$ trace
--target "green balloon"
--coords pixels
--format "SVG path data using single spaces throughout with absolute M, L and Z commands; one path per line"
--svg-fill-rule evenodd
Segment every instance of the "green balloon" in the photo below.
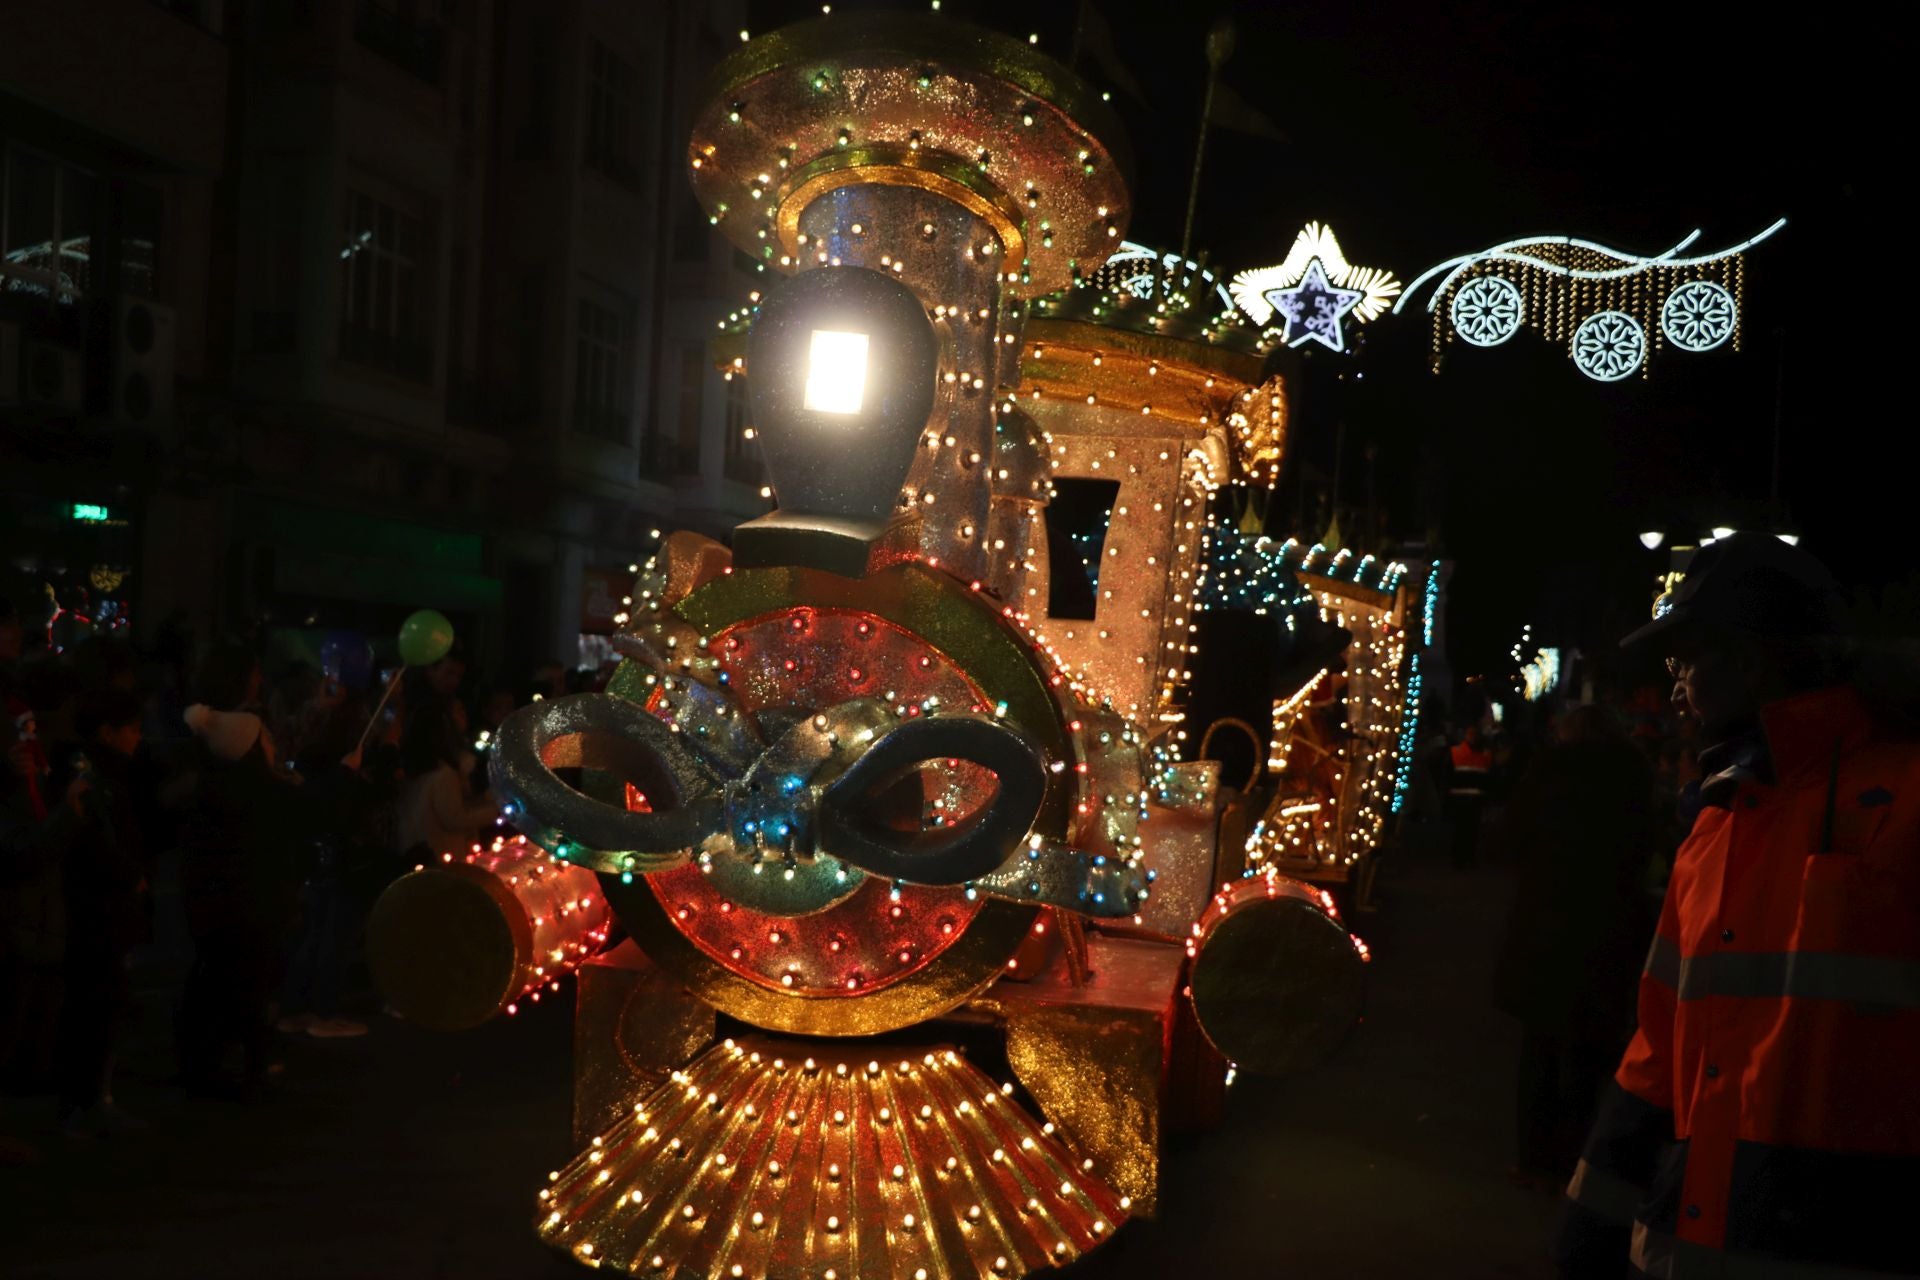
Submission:
M 403 622 L 398 635 L 398 650 L 403 662 L 409 666 L 426 666 L 438 661 L 448 653 L 454 641 L 454 629 L 448 619 L 436 610 L 422 609 L 412 614 Z

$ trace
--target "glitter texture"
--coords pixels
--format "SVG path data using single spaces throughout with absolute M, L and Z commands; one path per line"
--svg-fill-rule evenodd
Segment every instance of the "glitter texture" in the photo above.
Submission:
M 872 1277 L 1014 1277 L 1072 1261 L 1108 1237 L 1124 1216 L 1121 1197 L 988 1079 L 951 1049 L 889 1046 L 877 1060 L 859 1050 L 751 1039 L 718 1045 L 642 1100 L 559 1173 L 542 1199 L 538 1228 L 546 1242 L 579 1258 L 645 1277 Z

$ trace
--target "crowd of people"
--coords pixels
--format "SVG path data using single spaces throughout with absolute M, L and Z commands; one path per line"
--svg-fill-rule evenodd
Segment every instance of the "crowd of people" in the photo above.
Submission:
M 115 1051 L 137 1009 L 129 973 L 159 933 L 185 934 L 192 952 L 170 1028 L 179 1085 L 192 1095 L 246 1099 L 280 1070 L 282 1038 L 362 1036 L 377 1004 L 357 960 L 361 924 L 379 891 L 432 852 L 464 848 L 490 834 L 497 816 L 481 765 L 491 731 L 524 700 L 570 692 L 584 677 L 552 663 L 519 689 L 472 680 L 460 647 L 429 667 L 348 674 L 296 660 L 269 672 L 256 642 L 218 641 L 196 650 L 171 635 L 145 652 L 115 634 L 88 637 L 66 648 L 30 644 L 18 612 L 0 600 L 0 752 L 0 1089 L 13 1094 L 52 1094 L 60 1133 L 77 1142 L 146 1126 L 114 1100 Z M 0 1163 L 34 1158 L 32 1145 L 0 1134 Z

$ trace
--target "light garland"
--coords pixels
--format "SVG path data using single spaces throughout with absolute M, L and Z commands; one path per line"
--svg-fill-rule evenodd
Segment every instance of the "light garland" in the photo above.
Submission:
M 1440 600 L 1441 582 L 1441 561 L 1435 560 L 1430 563 L 1426 577 L 1423 595 L 1422 616 L 1422 644 L 1430 649 L 1434 644 L 1436 618 Z
M 1396 620 L 1404 615 L 1404 567 L 1395 565 L 1388 593 L 1310 573 L 1308 587 L 1323 619 L 1354 633 L 1343 670 L 1323 670 L 1293 695 L 1275 702 L 1270 766 L 1277 761 L 1282 777 L 1276 798 L 1252 829 L 1246 845 L 1250 867 L 1279 868 L 1307 879 L 1344 879 L 1378 847 L 1388 815 L 1394 811 L 1411 752 L 1410 708 L 1417 705 L 1417 666 L 1411 662 L 1404 630 Z M 1330 745 L 1319 743 L 1308 711 L 1323 688 L 1328 696 L 1320 705 L 1339 702 L 1347 732 Z M 1292 750 L 1297 743 L 1310 747 L 1311 762 L 1297 765 Z
M 1415 278 L 1392 308 L 1397 315 L 1421 288 L 1436 280 L 1426 307 L 1433 317 L 1432 368 L 1438 373 L 1446 345 L 1456 338 L 1475 347 L 1498 347 L 1529 325 L 1551 342 L 1566 342 L 1574 366 L 1595 381 L 1615 381 L 1650 370 L 1650 356 L 1664 344 L 1693 354 L 1728 345 L 1740 350 L 1745 252 L 1778 232 L 1787 222 L 1783 217 L 1749 239 L 1711 253 L 1681 256 L 1700 237 L 1697 229 L 1663 252 L 1646 257 L 1571 236 L 1521 238 L 1446 260 Z

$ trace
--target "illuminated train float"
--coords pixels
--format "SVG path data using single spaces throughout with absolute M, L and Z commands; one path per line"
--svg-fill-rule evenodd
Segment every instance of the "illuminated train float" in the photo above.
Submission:
M 746 43 L 720 67 L 690 143 L 695 191 L 717 226 L 789 278 L 762 297 L 739 359 L 779 507 L 720 543 L 675 533 L 645 569 L 608 691 L 535 703 L 508 719 L 494 742 L 493 781 L 523 839 L 435 863 L 394 884 L 376 908 L 368 944 L 377 975 L 398 1010 L 430 1026 L 468 1027 L 576 976 L 574 1128 L 581 1152 L 539 1192 L 538 1232 L 583 1264 L 652 1277 L 1011 1277 L 1070 1262 L 1157 1204 L 1162 1135 L 1214 1117 L 1231 1071 L 1281 1072 L 1329 1052 L 1358 1021 L 1365 950 L 1333 914 L 1331 895 L 1272 868 L 1350 866 L 1368 850 L 1393 796 L 1408 592 L 1399 570 L 1209 528 L 1209 497 L 1220 485 L 1270 479 L 1284 446 L 1285 394 L 1258 333 L 1134 291 L 1140 250 L 1119 251 L 1128 198 L 1116 123 L 1085 85 L 1025 44 L 938 18 L 866 14 L 810 21 Z M 1199 610 L 1211 604 L 1318 622 L 1326 672 L 1274 696 L 1319 702 L 1332 766 L 1281 785 L 1324 805 L 1310 835 L 1222 839 L 1218 765 L 1184 756 L 1181 702 Z M 1215 297 L 1199 267 L 1154 256 L 1148 275 Z M 1115 289 L 1170 319 L 1108 321 Z M 1065 529 L 1048 508 L 1073 501 L 1081 523 Z M 1303 752 L 1293 721 L 1271 750 Z

